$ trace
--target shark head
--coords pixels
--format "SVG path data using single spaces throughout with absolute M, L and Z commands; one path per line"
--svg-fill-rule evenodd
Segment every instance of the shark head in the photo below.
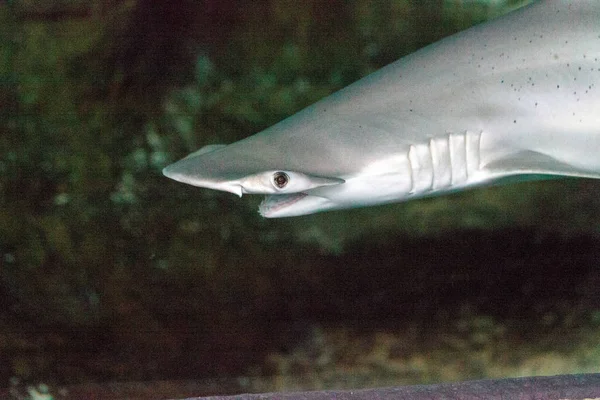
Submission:
M 374 154 L 367 155 L 362 153 L 364 149 L 354 143 L 337 141 L 335 137 L 343 133 L 346 139 L 353 128 L 338 117 L 313 118 L 318 109 L 318 105 L 309 108 L 256 135 L 229 145 L 214 145 L 206 146 L 164 169 L 163 174 L 171 179 L 194 186 L 229 192 L 241 197 L 245 194 L 266 195 L 259 207 L 259 213 L 267 218 L 298 216 L 322 211 L 355 207 L 380 202 L 386 192 L 390 197 L 398 197 L 398 190 L 410 191 L 410 175 L 401 184 L 398 173 L 391 175 L 388 171 L 402 172 L 402 165 L 388 166 Z M 398 165 L 398 160 L 387 160 Z M 360 138 L 360 132 L 355 131 L 356 137 Z M 394 192 L 393 196 L 389 194 L 390 189 Z
M 335 208 L 336 190 L 331 187 L 345 184 L 344 179 L 334 176 L 324 177 L 283 168 L 275 169 L 258 169 L 242 173 L 225 168 L 217 172 L 214 168 L 208 155 L 204 154 L 186 158 L 167 167 L 163 171 L 164 175 L 174 180 L 200 187 L 230 192 L 241 197 L 245 194 L 262 194 L 267 196 L 258 209 L 260 214 L 266 217 L 281 217 L 302 215 L 316 212 L 323 209 Z M 228 165 L 226 161 L 229 157 L 235 159 L 235 152 L 228 152 L 227 145 L 216 153 L 221 161 L 220 166 L 224 167 Z

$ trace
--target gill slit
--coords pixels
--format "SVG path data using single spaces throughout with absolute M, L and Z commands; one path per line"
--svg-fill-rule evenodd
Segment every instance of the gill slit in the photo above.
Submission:
M 466 131 L 458 134 L 448 133 L 442 136 L 430 138 L 426 143 L 418 143 L 409 146 L 407 157 L 409 162 L 411 185 L 410 194 L 420 194 L 467 184 L 480 168 L 480 152 L 481 132 Z

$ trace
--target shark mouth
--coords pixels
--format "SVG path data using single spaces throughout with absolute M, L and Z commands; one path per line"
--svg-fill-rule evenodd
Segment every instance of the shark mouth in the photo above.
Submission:
M 259 213 L 264 217 L 269 217 L 278 212 L 292 205 L 306 197 L 309 194 L 301 192 L 296 193 L 283 195 L 274 195 L 266 196 L 259 206 Z

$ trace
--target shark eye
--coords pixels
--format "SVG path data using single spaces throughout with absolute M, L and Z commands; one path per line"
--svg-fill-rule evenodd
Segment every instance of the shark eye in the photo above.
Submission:
M 260 194 L 277 195 L 294 193 L 298 193 L 315 188 L 325 186 L 336 185 L 344 183 L 343 179 L 337 178 L 321 177 L 293 171 L 272 170 L 257 173 L 235 181 L 240 186 L 242 194 Z
M 288 175 L 286 173 L 282 172 L 275 172 L 273 176 L 273 182 L 276 187 L 280 189 L 282 189 L 288 184 L 290 179 Z

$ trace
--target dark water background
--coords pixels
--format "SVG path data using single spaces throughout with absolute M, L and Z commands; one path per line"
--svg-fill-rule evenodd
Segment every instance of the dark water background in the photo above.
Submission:
M 267 127 L 337 89 L 437 39 L 498 14 L 520 2 L 489 6 L 485 2 L 382 0 L 293 1 L 289 0 L 59 1 L 51 3 L 12 0 L 0 3 L 0 388 L 43 382 L 54 386 L 119 381 L 201 380 L 210 388 L 194 389 L 193 394 L 247 390 L 281 390 L 289 388 L 354 387 L 531 374 L 582 372 L 596 370 L 600 362 L 599 231 L 600 183 L 590 180 L 564 180 L 504 186 L 411 203 L 280 220 L 262 220 L 257 211 L 258 199 L 247 199 L 179 184 L 162 177 L 160 169 L 205 144 L 235 141 Z

